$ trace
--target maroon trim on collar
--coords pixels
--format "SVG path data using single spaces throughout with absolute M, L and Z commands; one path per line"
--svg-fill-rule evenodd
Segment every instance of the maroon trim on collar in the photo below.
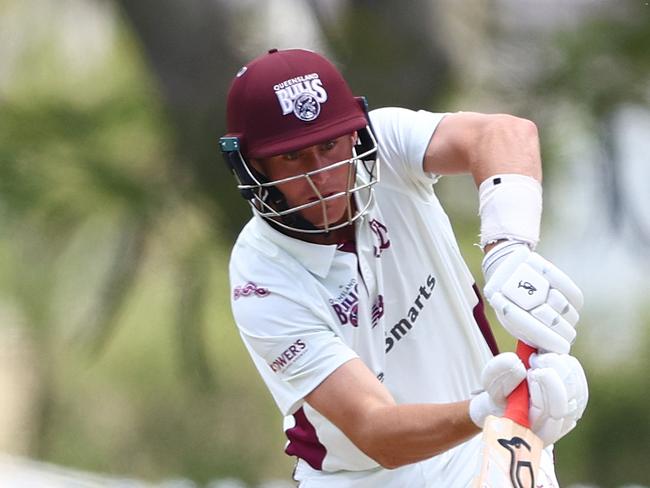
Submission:
M 356 242 L 353 240 L 349 241 L 347 241 L 340 243 L 337 244 L 337 250 L 345 252 L 356 253 Z

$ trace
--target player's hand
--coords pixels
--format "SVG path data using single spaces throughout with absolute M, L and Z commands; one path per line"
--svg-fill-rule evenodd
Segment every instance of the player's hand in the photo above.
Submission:
M 554 265 L 529 249 L 526 244 L 515 241 L 506 241 L 489 251 L 484 258 L 482 266 L 486 281 L 484 292 L 487 300 L 494 309 L 500 322 L 511 335 L 540 350 L 559 353 L 568 353 L 576 335 L 575 328 L 583 302 L 582 292 L 571 279 Z
M 526 378 L 526 370 L 522 361 L 512 352 L 506 352 L 496 356 L 489 361 L 484 368 L 481 375 L 481 383 L 484 390 L 470 400 L 469 413 L 472 421 L 482 429 L 486 418 L 490 415 L 503 416 L 505 409 L 507 396 Z
M 545 446 L 554 443 L 573 429 L 578 421 L 582 416 L 588 401 L 588 387 L 584 371 L 578 360 L 572 356 L 564 354 L 547 353 L 531 355 L 530 362 L 531 368 L 527 374 L 530 397 L 530 414 L 531 428 L 542 440 Z

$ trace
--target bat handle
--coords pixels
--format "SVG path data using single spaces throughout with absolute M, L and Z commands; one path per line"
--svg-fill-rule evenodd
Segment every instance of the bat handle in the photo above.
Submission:
M 505 417 L 510 419 L 524 427 L 530 428 L 529 411 L 529 391 L 527 381 L 523 380 L 508 397 L 505 413 Z M 517 354 L 524 364 L 527 370 L 530 366 L 529 361 L 529 356 L 537 350 L 521 341 L 518 341 L 516 349 Z

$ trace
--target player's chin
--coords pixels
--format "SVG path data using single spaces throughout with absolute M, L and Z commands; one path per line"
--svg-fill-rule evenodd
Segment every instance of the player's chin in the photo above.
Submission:
M 336 226 L 344 222 L 348 222 L 348 211 L 347 202 L 343 199 L 335 199 L 329 202 L 326 202 L 325 209 L 320 205 L 308 209 L 303 212 L 303 217 L 313 224 L 315 227 L 323 229 Z

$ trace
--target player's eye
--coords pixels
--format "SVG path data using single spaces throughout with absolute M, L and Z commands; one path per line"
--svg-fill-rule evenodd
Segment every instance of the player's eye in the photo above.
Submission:
M 297 152 L 292 152 L 284 154 L 283 153 L 283 158 L 286 160 L 290 161 L 294 161 L 298 159 L 299 157 L 299 153 Z
M 331 140 L 326 142 L 321 145 L 322 150 L 328 151 L 334 148 L 336 145 L 338 141 L 336 140 Z

